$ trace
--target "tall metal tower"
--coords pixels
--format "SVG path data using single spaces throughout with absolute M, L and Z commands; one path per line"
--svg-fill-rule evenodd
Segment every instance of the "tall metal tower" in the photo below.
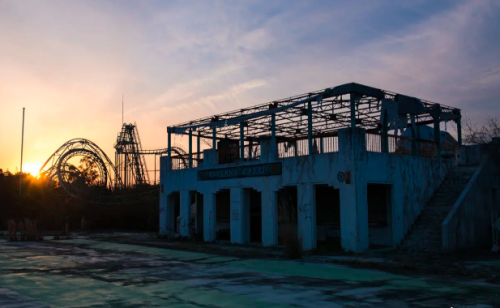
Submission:
M 114 146 L 115 150 L 115 166 L 120 177 L 123 181 L 125 187 L 129 187 L 144 184 L 149 184 L 150 182 L 146 161 L 144 156 L 141 142 L 136 124 L 128 124 L 124 123 L 120 132 L 117 137 L 117 141 Z

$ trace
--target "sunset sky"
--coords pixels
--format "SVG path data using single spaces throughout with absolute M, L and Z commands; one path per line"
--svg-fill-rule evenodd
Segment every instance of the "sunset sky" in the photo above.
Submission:
M 354 81 L 360 83 L 461 108 L 466 115 L 476 121 L 500 114 L 500 0 L 459 1 L 432 0 L 392 1 L 167 1 L 60 1 L 0 0 L 0 168 L 14 170 L 19 167 L 22 107 L 26 107 L 25 150 L 24 161 L 28 169 L 37 169 L 65 141 L 78 137 L 94 140 L 113 160 L 113 145 L 121 125 L 121 96 L 125 97 L 125 122 L 137 122 L 144 148 L 166 147 L 166 126 L 192 119 Z

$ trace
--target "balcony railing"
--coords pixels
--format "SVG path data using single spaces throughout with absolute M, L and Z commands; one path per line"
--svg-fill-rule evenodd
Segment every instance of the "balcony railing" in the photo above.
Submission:
M 248 145 L 245 145 L 244 154 L 244 160 L 247 161 L 253 161 L 260 160 L 261 153 L 261 149 L 260 144 L 252 144 L 252 146 Z
M 277 146 L 278 150 L 278 158 L 287 158 L 292 157 L 309 155 L 309 148 L 308 139 L 298 139 L 300 140 L 278 142 Z M 313 138 L 313 153 L 317 154 L 324 153 L 338 152 L 339 149 L 338 144 L 338 136 L 330 136 L 328 137 L 321 137 Z M 323 149 L 321 149 L 321 139 L 323 139 Z
M 172 156 L 171 160 L 172 164 L 172 170 L 176 170 L 189 169 L 189 154 L 185 154 L 183 155 L 178 155 Z M 203 162 L 203 152 L 199 152 L 197 153 L 193 153 L 192 156 L 192 168 L 197 168 L 202 166 Z
M 387 138 L 388 153 L 404 155 L 411 155 L 415 152 L 418 156 L 430 158 L 437 158 L 437 142 L 428 140 L 416 139 L 413 143 L 411 137 L 406 136 L 388 135 Z M 366 133 L 366 143 L 367 151 L 372 152 L 383 152 L 382 141 L 383 139 L 381 134 L 375 133 Z M 455 153 L 456 149 L 456 145 L 449 145 L 445 143 L 442 143 L 442 153 Z M 417 146 L 414 152 L 412 146 Z
M 241 160 L 240 146 L 234 147 L 221 148 L 217 149 L 217 164 L 227 164 L 236 162 Z M 260 144 L 254 144 L 250 145 L 244 145 L 244 150 L 243 161 L 253 161 L 260 160 L 261 153 L 261 149 Z
M 368 133 L 366 133 L 366 150 L 370 152 L 382 152 L 382 139 L 380 134 Z
M 405 136 L 387 135 L 387 149 L 388 153 L 403 155 L 413 155 L 414 153 L 418 156 L 430 158 L 437 158 L 437 142 L 427 140 L 417 139 L 413 142 L 411 137 Z M 308 139 L 301 139 L 292 141 L 281 141 L 277 143 L 278 158 L 288 158 L 309 155 L 309 150 Z M 313 154 L 330 153 L 339 151 L 339 145 L 338 136 L 313 137 Z M 216 151 L 217 155 L 217 164 L 229 164 L 241 161 L 240 156 L 241 154 L 239 145 L 233 147 L 221 148 Z M 381 134 L 377 133 L 366 133 L 366 150 L 370 152 L 383 152 L 383 139 Z M 261 146 L 257 142 L 250 145 L 248 144 L 244 146 L 243 161 L 258 161 L 261 157 Z M 189 154 L 183 155 L 176 155 L 172 157 L 172 170 L 189 169 Z M 442 157 L 449 157 L 455 154 L 458 148 L 457 146 L 452 144 L 442 143 Z M 203 152 L 192 153 L 192 168 L 202 167 L 203 163 Z M 416 146 L 415 151 L 411 147 Z

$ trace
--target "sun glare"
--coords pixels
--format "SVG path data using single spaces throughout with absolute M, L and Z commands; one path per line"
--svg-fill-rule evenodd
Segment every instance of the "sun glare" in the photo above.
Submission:
M 33 176 L 38 177 L 39 175 L 39 171 L 42 166 L 42 164 L 41 163 L 31 162 L 29 163 L 23 164 L 23 172 L 28 173 L 29 173 Z

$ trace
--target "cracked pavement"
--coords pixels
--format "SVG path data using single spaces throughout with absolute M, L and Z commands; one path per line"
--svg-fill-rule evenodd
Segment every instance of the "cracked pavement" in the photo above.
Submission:
M 303 260 L 292 261 L 275 258 L 251 258 L 224 254 L 187 251 L 147 246 L 137 244 L 137 235 L 122 234 L 116 242 L 109 237 L 102 238 L 80 237 L 68 240 L 47 240 L 40 242 L 10 242 L 0 238 L 0 307 L 18 308 L 51 307 L 202 307 L 219 308 L 258 307 L 476 307 L 500 307 L 499 285 L 480 280 L 426 275 L 403 275 L 368 269 L 351 268 L 347 266 Z M 134 244 L 126 244 L 127 237 L 134 238 Z

